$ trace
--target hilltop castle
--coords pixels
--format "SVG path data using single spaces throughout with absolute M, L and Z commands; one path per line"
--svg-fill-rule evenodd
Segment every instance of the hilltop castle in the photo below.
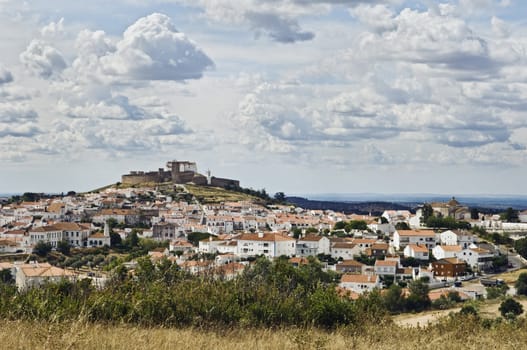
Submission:
M 128 184 L 155 183 L 172 182 L 175 184 L 183 184 L 192 183 L 198 185 L 220 187 L 239 187 L 240 185 L 239 181 L 237 180 L 222 178 L 211 176 L 210 171 L 207 172 L 207 176 L 198 173 L 197 166 L 195 162 L 172 160 L 174 161 L 168 161 L 166 165 L 167 170 L 160 168 L 156 171 L 147 172 L 141 171 L 132 171 L 128 174 L 122 175 L 122 184 Z

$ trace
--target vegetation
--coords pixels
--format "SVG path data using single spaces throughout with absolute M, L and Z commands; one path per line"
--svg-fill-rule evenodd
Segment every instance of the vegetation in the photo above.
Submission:
M 523 313 L 523 307 L 520 303 L 515 300 L 511 298 L 507 298 L 506 300 L 502 302 L 499 308 L 499 310 L 502 316 L 508 319 L 514 319 L 519 315 Z
M 500 218 L 504 221 L 509 222 L 518 222 L 519 220 L 519 216 L 518 211 L 513 209 L 514 208 L 509 207 L 505 212 L 500 214 Z
M 515 284 L 516 291 L 518 295 L 527 295 L 527 272 L 522 272 L 518 277 L 518 279 Z
M 449 217 L 441 217 L 431 216 L 424 222 L 427 227 L 438 229 L 470 229 L 471 227 L 470 223 L 463 221 L 458 221 L 453 218 Z
M 269 196 L 265 193 L 267 199 L 262 200 L 261 196 L 263 196 L 262 191 L 266 190 L 261 190 L 260 192 L 253 190 L 244 192 L 242 191 L 236 191 L 234 188 L 230 189 L 226 189 L 214 187 L 192 185 L 187 183 L 185 186 L 190 193 L 202 203 L 216 203 L 236 201 L 245 201 L 260 202 L 270 200 Z M 259 193 L 259 197 L 255 195 Z
M 527 238 L 523 238 L 518 240 L 514 242 L 514 248 L 518 254 L 520 254 L 523 258 L 527 258 Z
M 119 324 L 120 325 L 92 324 L 81 319 L 71 322 L 3 321 L 0 333 L 3 349 L 84 349 L 88 350 L 105 349 L 121 350 L 152 349 L 158 350 L 179 349 L 196 349 L 243 350 L 248 349 L 271 350 L 277 349 L 294 350 L 313 350 L 317 349 L 334 350 L 349 349 L 364 350 L 375 349 L 382 350 L 415 349 L 429 350 L 441 348 L 446 350 L 461 349 L 521 349 L 525 347 L 525 334 L 527 330 L 527 322 L 521 318 L 513 322 L 504 322 L 483 320 L 472 313 L 452 315 L 433 325 L 413 328 L 404 328 L 389 322 L 348 327 L 329 332 L 310 327 L 305 328 L 295 327 L 272 329 L 249 329 L 209 330 L 189 328 L 178 329 L 170 328 L 151 328 Z

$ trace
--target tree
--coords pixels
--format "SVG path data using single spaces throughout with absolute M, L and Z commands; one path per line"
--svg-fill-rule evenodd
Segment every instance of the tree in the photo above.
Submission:
M 67 240 L 62 240 L 57 243 L 57 251 L 65 255 L 69 255 L 70 253 L 71 246 Z
M 52 248 L 51 244 L 47 242 L 39 241 L 35 246 L 33 249 L 33 252 L 38 255 L 43 257 L 47 255 L 50 251 L 51 253 Z
M 515 240 L 514 246 L 515 250 L 524 258 L 527 258 L 527 238 L 523 238 L 516 241 Z
M 522 295 L 527 295 L 527 272 L 522 272 L 518 277 L 518 279 L 515 284 L 515 287 L 517 291 L 517 294 Z
M 386 217 L 382 216 L 380 218 L 381 224 L 387 224 L 389 223 Z
M 405 222 L 398 222 L 395 226 L 396 230 L 410 230 L 410 229 L 407 223 Z
M 476 220 L 479 219 L 479 212 L 477 208 L 471 208 L 470 211 L 470 215 L 472 220 Z
M 407 310 L 412 311 L 421 311 L 426 309 L 431 306 L 431 301 L 428 294 L 429 292 L 429 288 L 427 284 L 420 280 L 415 280 L 417 281 L 412 281 L 409 285 L 409 289 L 410 293 L 406 300 L 406 306 Z
M 131 230 L 133 231 L 126 237 L 125 242 L 124 242 L 127 247 L 132 248 L 137 247 L 139 244 L 139 238 L 136 231 L 135 230 Z
M 10 269 L 2 269 L 4 270 L 0 270 L 0 283 L 9 284 L 13 284 L 14 282 L 15 281 Z
M 339 221 L 333 226 L 333 230 L 341 230 L 345 229 L 346 223 L 345 221 Z
M 518 222 L 518 211 L 513 209 L 512 207 L 509 207 L 505 212 L 500 215 L 501 219 L 507 222 Z
M 188 234 L 187 239 L 190 242 L 195 246 L 197 246 L 199 245 L 199 241 L 209 238 L 211 236 L 209 233 L 199 232 L 193 232 Z
M 117 247 L 121 246 L 122 242 L 122 239 L 120 235 L 112 231 L 110 231 L 110 245 L 113 247 Z
M 283 192 L 276 192 L 274 196 L 275 201 L 277 201 L 279 203 L 284 203 L 286 198 L 285 193 Z
M 424 204 L 422 210 L 423 222 L 425 222 L 427 221 L 429 217 L 433 216 L 433 209 L 431 205 L 429 204 Z
M 510 320 L 514 319 L 519 315 L 523 313 L 523 306 L 518 302 L 511 298 L 509 298 L 504 301 L 500 304 L 499 310 L 502 316 Z
M 395 313 L 404 311 L 405 303 L 404 296 L 402 292 L 402 288 L 396 284 L 392 284 L 384 295 L 383 300 L 385 306 L 390 312 Z

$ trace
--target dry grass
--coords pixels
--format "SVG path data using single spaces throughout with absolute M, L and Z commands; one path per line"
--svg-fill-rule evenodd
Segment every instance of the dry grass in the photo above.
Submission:
M 526 349 L 527 345 L 524 340 L 525 324 L 518 326 L 503 324 L 487 329 L 475 325 L 471 322 L 444 322 L 429 328 L 403 328 L 390 324 L 358 331 L 344 330 L 329 333 L 318 330 L 302 330 L 298 329 L 280 330 L 237 330 L 212 332 L 193 329 L 153 329 L 123 326 L 90 325 L 80 321 L 69 324 L 63 323 L 57 324 L 15 321 L 1 321 L 0 326 L 0 335 L 2 349 L 119 349 L 127 350 L 144 349 L 216 349 L 220 350 L 271 349 L 325 349 L 329 350 L 340 349 L 377 349 L 381 350 L 396 349 L 492 349 Z
M 199 186 L 187 184 L 185 185 L 186 189 L 202 203 L 211 203 L 230 202 L 243 201 L 258 202 L 262 202 L 262 200 L 256 197 L 246 194 L 238 192 L 226 190 L 222 188 L 202 186 Z
M 503 273 L 495 276 L 497 277 L 495 278 L 503 279 L 505 283 L 509 284 L 513 284 L 517 281 L 520 274 L 523 273 L 527 272 L 527 269 L 523 268 L 510 272 Z

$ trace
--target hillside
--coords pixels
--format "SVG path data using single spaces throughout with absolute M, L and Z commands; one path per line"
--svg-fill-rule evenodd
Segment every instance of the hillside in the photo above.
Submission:
M 240 192 L 228 190 L 221 188 L 216 187 L 200 186 L 189 184 L 183 186 L 197 199 L 202 203 L 215 203 L 237 201 L 248 201 L 265 204 L 265 201 L 260 198 L 253 196 Z
M 411 207 L 395 203 L 378 201 L 352 202 L 327 201 L 311 200 L 300 197 L 286 197 L 287 202 L 294 204 L 305 209 L 318 210 L 332 210 L 347 213 L 364 214 L 381 215 L 384 210 L 410 210 Z
M 234 350 L 257 349 L 265 350 L 286 349 L 325 349 L 329 350 L 346 349 L 368 350 L 373 349 L 383 350 L 408 349 L 441 349 L 445 350 L 460 349 L 525 349 L 524 335 L 527 330 L 527 324 L 523 318 L 512 324 L 503 322 L 488 326 L 471 317 L 461 318 L 447 318 L 435 325 L 412 328 L 403 328 L 392 323 L 373 325 L 352 329 L 341 329 L 331 332 L 313 329 L 240 329 L 209 331 L 194 329 L 178 329 L 122 326 L 124 325 L 90 324 L 80 321 L 69 323 L 55 323 L 23 321 L 1 321 L 0 333 L 3 349 L 120 349 L 126 350 L 145 349 L 163 350 L 168 349 L 203 349 Z

